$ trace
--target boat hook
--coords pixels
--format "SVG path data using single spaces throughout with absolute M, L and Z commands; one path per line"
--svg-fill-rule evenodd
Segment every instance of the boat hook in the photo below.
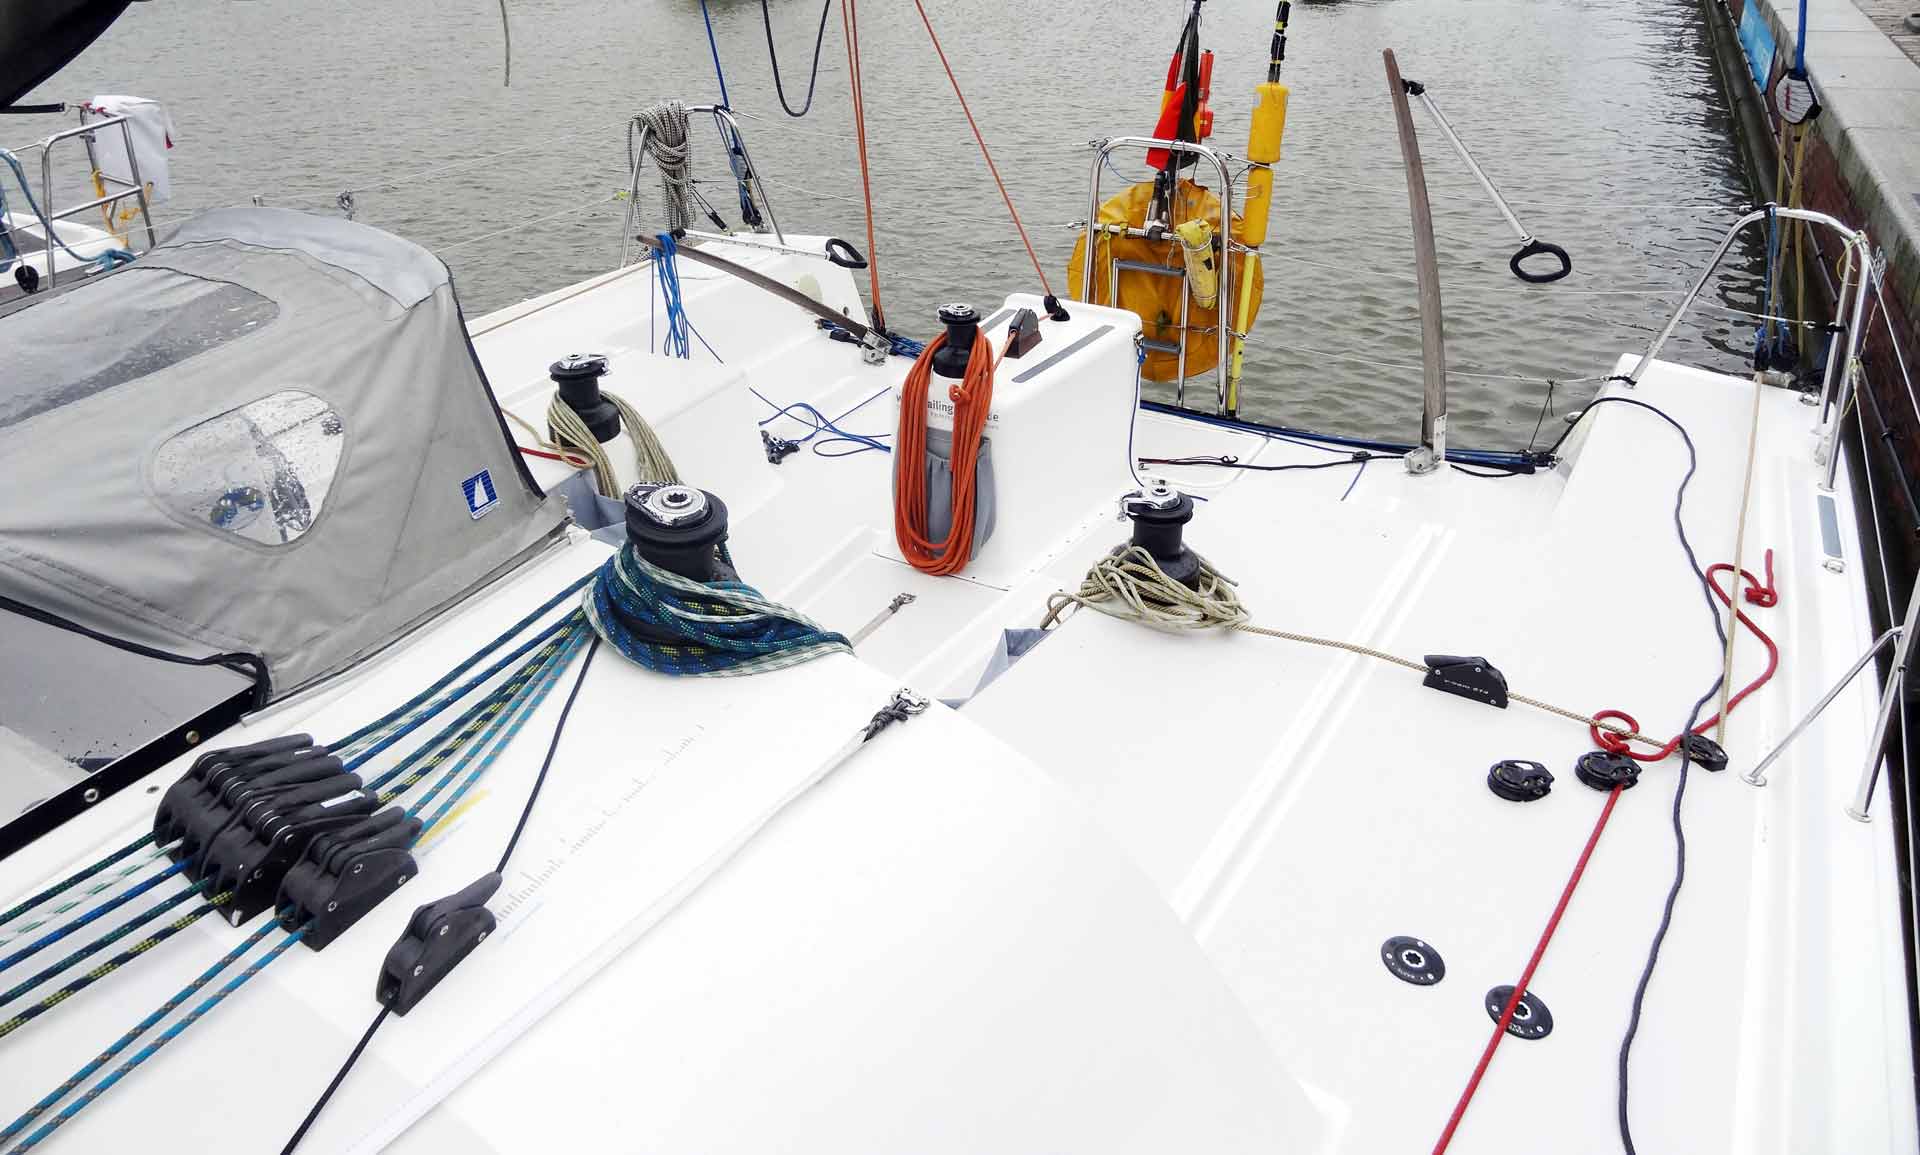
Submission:
M 1520 239 L 1522 246 L 1509 260 L 1509 268 L 1517 278 L 1530 283 L 1550 283 L 1564 278 L 1571 272 L 1571 259 L 1564 249 L 1549 242 L 1538 240 L 1527 230 L 1428 94 L 1424 85 L 1411 79 L 1403 79 L 1402 83 L 1408 95 L 1418 97 L 1447 140 L 1492 199 L 1495 205 Z M 1529 272 L 1522 264 L 1527 258 L 1548 254 L 1558 260 L 1559 268 L 1545 273 Z

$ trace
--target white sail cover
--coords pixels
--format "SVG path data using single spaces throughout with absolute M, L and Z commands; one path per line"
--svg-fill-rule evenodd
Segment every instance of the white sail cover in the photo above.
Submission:
M 46 296 L 0 318 L 0 460 L 6 460 L 10 497 L 0 514 L 0 593 L 104 631 L 187 653 L 244 650 L 266 658 L 276 696 L 344 668 L 526 556 L 565 523 L 563 504 L 537 487 L 512 445 L 469 344 L 447 267 L 422 247 L 362 225 L 281 210 L 240 207 L 194 218 L 135 265 Z

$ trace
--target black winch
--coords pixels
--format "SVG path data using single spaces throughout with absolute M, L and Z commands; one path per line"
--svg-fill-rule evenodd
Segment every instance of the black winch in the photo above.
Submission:
M 1575 775 L 1585 784 L 1594 789 L 1606 792 L 1617 788 L 1630 788 L 1637 783 L 1640 771 L 1640 763 L 1625 753 L 1606 750 L 1593 750 L 1582 755 L 1576 760 Z
M 1518 759 L 1507 759 L 1496 763 L 1488 770 L 1487 781 L 1489 789 L 1498 796 L 1509 801 L 1528 802 L 1543 798 L 1550 792 L 1554 777 L 1541 762 Z
M 724 547 L 728 531 L 728 513 L 724 502 L 713 493 L 685 485 L 638 484 L 630 488 L 625 495 L 626 525 L 629 541 L 643 558 L 661 568 L 701 583 L 739 580 Z
M 945 342 L 932 356 L 931 369 L 934 374 L 953 379 L 964 379 L 968 367 L 979 326 L 980 315 L 969 303 L 949 303 L 939 307 L 937 314 L 939 321 L 946 327 Z
M 604 355 L 574 353 L 553 362 L 549 368 L 550 377 L 556 385 L 562 401 L 577 414 L 596 439 L 602 443 L 610 441 L 621 432 L 621 420 L 618 408 L 604 397 L 600 388 L 600 380 L 608 371 L 608 360 Z
M 1130 546 L 1137 546 L 1147 551 L 1162 571 L 1170 578 L 1189 588 L 1197 588 L 1201 559 L 1183 544 L 1183 527 L 1194 516 L 1195 504 L 1192 498 L 1161 482 L 1155 482 L 1123 499 L 1123 508 L 1133 524 Z

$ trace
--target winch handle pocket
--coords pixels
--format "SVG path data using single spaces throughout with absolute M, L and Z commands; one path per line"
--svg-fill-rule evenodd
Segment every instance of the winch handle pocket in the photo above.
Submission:
M 869 262 L 850 242 L 836 237 L 829 237 L 825 243 L 825 254 L 829 262 L 841 267 L 855 270 L 867 268 Z
M 1539 284 L 1555 282 L 1567 276 L 1571 271 L 1571 260 L 1565 249 L 1552 243 L 1530 238 L 1510 259 L 1509 268 L 1515 276 L 1525 282 Z M 1557 259 L 1560 265 L 1557 269 L 1543 273 L 1529 271 L 1523 265 L 1524 260 L 1541 255 L 1550 255 Z

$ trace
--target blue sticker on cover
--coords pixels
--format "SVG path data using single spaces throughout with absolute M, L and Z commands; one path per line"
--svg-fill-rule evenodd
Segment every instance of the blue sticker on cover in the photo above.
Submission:
M 471 518 L 477 520 L 490 511 L 498 502 L 498 495 L 488 470 L 483 469 L 461 483 Z

